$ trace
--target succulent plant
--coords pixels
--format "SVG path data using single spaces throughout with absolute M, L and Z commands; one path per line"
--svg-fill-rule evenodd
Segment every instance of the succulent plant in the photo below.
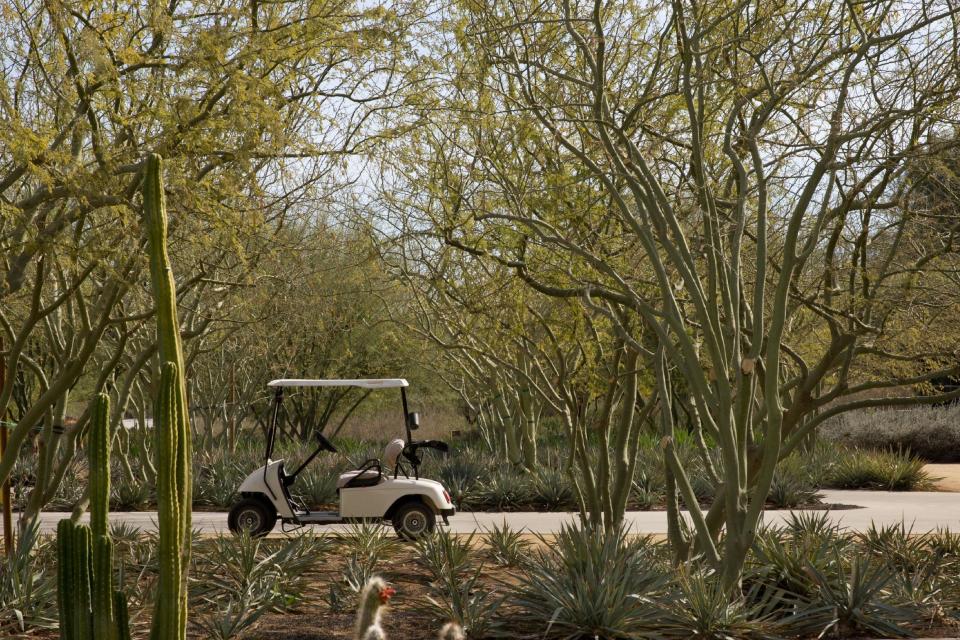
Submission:
M 156 442 L 157 498 L 159 529 L 159 575 L 157 597 L 151 633 L 152 640 L 184 640 L 186 636 L 187 606 L 187 574 L 190 552 L 192 491 L 191 476 L 191 442 L 184 376 L 185 371 L 177 312 L 176 289 L 167 249 L 167 219 L 162 178 L 162 160 L 157 154 L 148 156 L 143 191 L 144 219 L 147 230 L 151 277 L 156 308 L 158 349 L 161 366 L 161 380 L 154 413 Z
M 395 593 L 394 589 L 388 585 L 382 578 L 374 576 L 366 584 L 361 594 L 354 636 L 355 640 L 387 640 L 381 625 L 381 610 Z
M 90 501 L 91 523 L 89 527 L 64 519 L 59 523 L 57 540 L 59 568 L 58 583 L 61 635 L 66 640 L 85 639 L 123 640 L 130 637 L 125 596 L 113 588 L 113 546 L 108 523 L 110 488 L 110 456 L 111 442 L 109 397 L 101 393 L 94 400 L 88 443 L 90 478 Z
M 440 630 L 438 636 L 438 640 L 466 640 L 463 630 L 460 625 L 454 622 L 447 622 Z

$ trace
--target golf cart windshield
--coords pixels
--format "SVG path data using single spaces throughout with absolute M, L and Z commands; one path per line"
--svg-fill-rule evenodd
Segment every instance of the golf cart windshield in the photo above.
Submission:
M 407 441 L 412 441 L 412 430 L 418 427 L 418 414 L 409 412 L 406 394 L 407 380 L 399 377 L 389 379 L 277 379 L 269 382 L 267 386 L 275 388 L 272 417 L 267 436 L 265 459 L 269 464 L 273 453 L 280 416 L 280 407 L 283 400 L 283 388 L 353 387 L 365 388 L 369 390 L 380 389 L 399 388 L 401 397 L 403 422 Z M 295 475 L 323 449 L 336 450 L 318 433 L 320 441 L 320 447 L 312 454 L 308 458 L 294 474 Z

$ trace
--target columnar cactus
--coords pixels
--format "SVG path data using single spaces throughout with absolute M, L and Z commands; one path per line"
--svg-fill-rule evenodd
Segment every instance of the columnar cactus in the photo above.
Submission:
M 110 416 L 109 397 L 100 393 L 94 400 L 88 443 L 88 453 L 90 472 L 90 495 L 91 527 L 76 524 L 69 519 L 62 520 L 58 526 L 58 592 L 60 612 L 61 637 L 65 640 L 122 640 L 129 637 L 125 598 L 122 592 L 113 590 L 113 547 L 108 528 L 108 520 L 110 485 Z
M 186 635 L 187 597 L 187 569 L 189 565 L 192 497 L 190 470 L 191 444 L 182 353 L 176 303 L 176 289 L 166 245 L 167 221 L 162 176 L 162 159 L 154 154 L 148 157 L 143 190 L 144 220 L 147 232 L 151 277 L 156 310 L 158 351 L 161 364 L 161 378 L 154 415 L 155 424 L 159 545 L 158 556 L 160 567 L 157 598 L 151 633 L 152 640 L 184 640 Z
M 90 526 L 93 536 L 109 535 L 108 524 L 110 489 L 111 484 L 110 473 L 111 440 L 110 425 L 110 406 L 109 397 L 101 392 L 94 400 L 92 410 L 90 428 L 88 436 L 88 459 L 90 470 L 89 484 L 90 506 Z
M 58 589 L 61 637 L 64 640 L 90 640 L 93 636 L 90 595 L 91 590 L 90 585 L 90 529 L 85 525 L 76 524 L 69 519 L 62 519 L 58 525 Z
M 388 586 L 384 580 L 375 576 L 368 581 L 361 592 L 360 601 L 354 636 L 355 640 L 386 640 L 386 636 L 380 624 L 381 609 L 395 593 L 394 589 Z
M 115 636 L 116 623 L 113 610 L 114 597 L 113 586 L 113 545 L 109 536 L 108 521 L 110 489 L 110 455 L 111 445 L 109 397 L 101 392 L 94 401 L 91 426 L 88 438 L 88 452 L 90 471 L 90 523 L 92 538 L 92 573 L 91 578 L 93 629 L 95 638 L 111 638 Z

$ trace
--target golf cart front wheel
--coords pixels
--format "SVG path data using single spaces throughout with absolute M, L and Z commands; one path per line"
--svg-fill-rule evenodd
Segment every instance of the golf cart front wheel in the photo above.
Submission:
M 415 540 L 433 532 L 435 528 L 436 518 L 433 510 L 423 503 L 411 502 L 399 507 L 393 515 L 392 524 L 398 536 L 407 540 Z
M 235 535 L 245 531 L 252 537 L 261 537 L 267 535 L 274 527 L 277 517 L 276 511 L 262 499 L 252 498 L 244 498 L 233 507 L 228 516 L 228 527 Z

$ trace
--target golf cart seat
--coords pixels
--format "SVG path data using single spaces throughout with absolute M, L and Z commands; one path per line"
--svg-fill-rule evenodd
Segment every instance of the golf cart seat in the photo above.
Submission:
M 365 487 L 374 486 L 380 483 L 383 473 L 380 459 L 368 459 L 358 469 L 345 472 L 338 477 L 337 488 L 358 487 Z M 383 461 L 391 467 L 395 466 L 405 444 L 402 439 L 394 439 L 385 447 Z

